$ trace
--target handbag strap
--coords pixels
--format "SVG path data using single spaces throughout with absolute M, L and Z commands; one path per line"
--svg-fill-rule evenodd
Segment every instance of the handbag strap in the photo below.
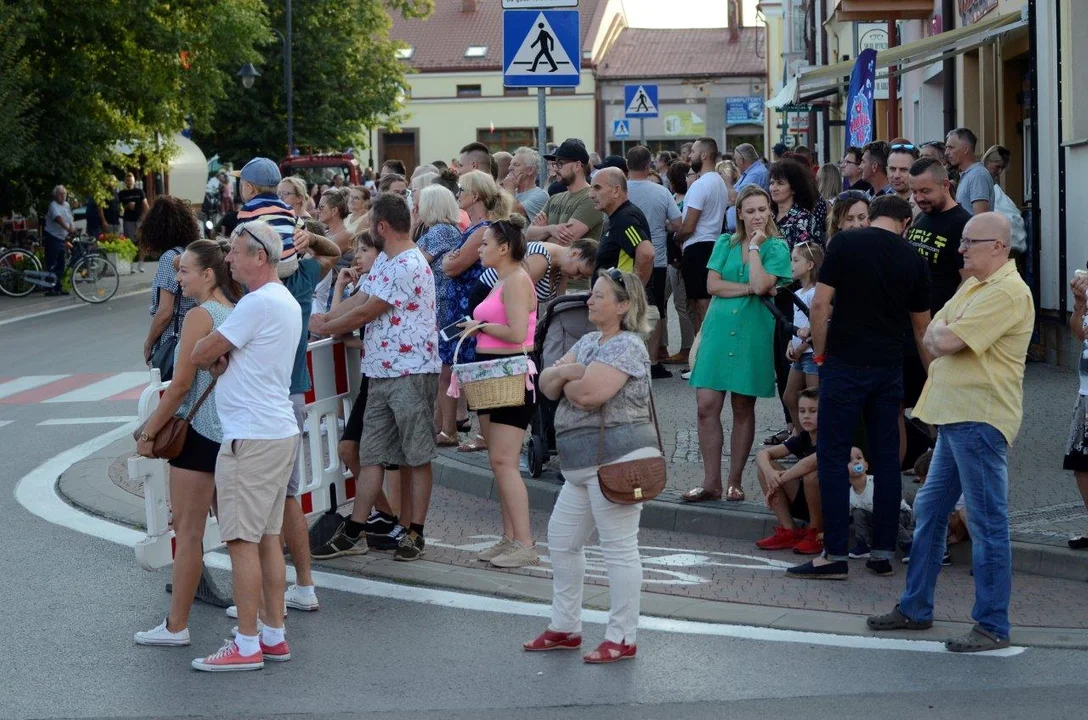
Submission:
M 191 422 L 202 405 L 215 387 L 218 378 L 213 377 L 212 381 L 203 393 L 185 418 L 186 422 Z
M 656 407 L 652 385 L 649 394 L 650 400 L 651 416 L 653 421 L 659 450 L 664 457 L 664 451 L 662 439 L 656 411 Z M 606 402 L 600 409 L 599 441 L 598 443 L 597 466 L 600 467 L 603 459 L 603 449 L 605 413 Z

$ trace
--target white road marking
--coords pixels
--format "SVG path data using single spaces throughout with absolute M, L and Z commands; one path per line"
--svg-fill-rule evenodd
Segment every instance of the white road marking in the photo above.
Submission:
M 43 401 L 45 403 L 86 402 L 94 402 L 101 401 L 135 387 L 148 384 L 150 376 L 148 371 L 139 371 L 121 372 L 71 391 Z
M 79 425 L 102 424 L 125 423 L 133 422 L 138 419 L 136 416 L 116 416 L 112 417 L 61 418 L 51 419 L 37 423 L 38 426 L 58 426 Z
M 145 537 L 144 533 L 81 512 L 63 501 L 55 492 L 56 479 L 72 465 L 131 432 L 137 423 L 129 423 L 66 451 L 45 462 L 22 478 L 14 489 L 17 501 L 30 512 L 51 523 L 132 548 Z M 727 637 L 768 642 L 782 642 L 859 649 L 946 653 L 943 643 L 935 641 L 916 641 L 863 636 L 851 636 L 647 617 L 641 617 L 640 629 L 681 634 Z M 551 611 L 549 605 L 369 580 L 354 576 L 315 571 L 312 576 L 320 587 L 356 594 L 474 611 L 542 618 L 550 617 Z M 205 564 L 214 568 L 230 570 L 230 558 L 225 554 L 216 552 L 205 555 Z M 1009 657 L 1024 653 L 1025 647 L 1012 647 L 1002 650 L 972 655 L 967 657 Z M 595 610 L 583 610 L 583 621 L 595 624 L 607 624 L 607 612 Z M 288 567 L 288 581 L 295 580 L 293 568 Z
M 18 377 L 0 384 L 0 399 L 7 397 L 69 377 L 66 373 L 62 375 L 43 375 L 39 376 L 35 375 Z
M 68 305 L 18 317 L 0 321 L 0 326 L 18 322 L 42 317 L 54 314 L 92 306 L 86 303 L 82 303 Z M 111 300 L 111 302 L 138 295 L 146 295 L 148 292 L 148 288 L 144 288 L 116 295 Z
M 5 426 L 13 423 L 15 421 L 11 421 L 10 420 L 6 421 L 0 421 L 0 427 L 4 427 Z

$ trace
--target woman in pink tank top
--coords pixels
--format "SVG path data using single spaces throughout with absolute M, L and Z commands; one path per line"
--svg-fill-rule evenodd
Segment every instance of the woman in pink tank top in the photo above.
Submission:
M 521 266 L 527 246 L 523 231 L 524 221 L 519 215 L 510 220 L 494 222 L 486 229 L 480 251 L 482 266 L 496 270 L 498 280 L 488 296 L 473 311 L 474 320 L 462 324 L 467 329 L 478 327 L 476 361 L 533 351 L 537 303 L 533 281 Z M 522 406 L 477 411 L 482 432 L 486 440 L 490 464 L 499 490 L 503 522 L 502 539 L 492 547 L 480 553 L 479 558 L 497 567 L 512 568 L 540 564 L 531 533 L 527 492 L 518 466 L 525 433 L 536 408 L 535 392 L 527 390 Z

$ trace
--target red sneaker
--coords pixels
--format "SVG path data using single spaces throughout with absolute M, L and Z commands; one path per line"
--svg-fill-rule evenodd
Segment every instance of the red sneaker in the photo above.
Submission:
M 291 653 L 286 640 L 272 646 L 266 645 L 261 639 L 260 644 L 261 652 L 264 660 L 275 662 L 285 662 L 291 660 Z
M 794 548 L 804 537 L 804 530 L 796 528 L 788 529 L 782 526 L 777 526 L 775 530 L 774 534 L 763 539 L 756 541 L 755 545 L 759 548 L 765 550 L 785 550 Z
M 803 539 L 795 545 L 793 549 L 795 553 L 803 555 L 818 555 L 824 551 L 823 533 L 819 533 L 813 528 L 805 529 Z
M 262 669 L 264 665 L 264 660 L 260 651 L 251 655 L 243 655 L 233 640 L 229 640 L 220 650 L 213 654 L 204 658 L 197 658 L 192 661 L 191 666 L 196 670 L 208 672 L 221 672 L 255 670 Z

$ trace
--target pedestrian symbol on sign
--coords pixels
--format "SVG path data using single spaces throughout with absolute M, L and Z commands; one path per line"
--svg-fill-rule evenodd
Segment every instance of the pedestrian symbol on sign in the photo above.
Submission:
M 507 74 L 572 74 L 572 62 L 561 43 L 556 41 L 556 35 L 544 14 L 540 13 L 507 68 Z
M 650 111 L 651 107 L 648 103 L 648 99 L 644 90 L 640 87 L 637 92 L 635 99 L 637 103 L 636 112 L 646 112 Z
M 537 72 L 537 65 L 541 58 L 545 58 L 551 66 L 550 72 L 555 72 L 558 67 L 551 55 L 551 50 L 554 45 L 554 38 L 544 29 L 546 25 L 542 22 L 537 26 L 540 30 L 538 37 L 530 47 L 540 44 L 540 51 L 534 59 L 530 72 Z

